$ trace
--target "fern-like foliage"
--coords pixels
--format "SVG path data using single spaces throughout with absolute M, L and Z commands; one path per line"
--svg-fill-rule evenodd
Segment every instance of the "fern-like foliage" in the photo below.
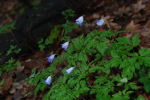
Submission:
M 10 72 L 8 71 L 13 70 L 17 67 L 22 65 L 21 64 L 19 60 L 16 61 L 14 58 L 9 59 L 7 62 L 4 63 L 6 64 L 0 65 L 0 75 L 4 72 Z
M 14 29 L 14 24 L 15 26 L 16 21 L 14 21 L 10 24 L 7 24 L 1 27 L 0 28 L 0 34 L 8 32 L 8 29 Z
M 111 36 L 116 37 L 120 32 L 113 33 L 111 30 L 105 31 L 100 31 L 94 30 L 85 37 L 83 35 L 79 37 L 72 40 L 69 47 L 64 55 L 60 56 L 53 62 L 49 68 L 45 69 L 39 74 L 34 78 L 33 83 L 36 82 L 35 87 L 36 85 L 35 93 L 36 95 L 39 91 L 43 91 L 45 87 L 44 80 L 47 76 L 51 75 L 53 80 L 51 85 L 44 98 L 44 100 L 75 100 L 79 98 L 84 95 L 93 96 L 97 100 L 125 100 L 136 99 L 130 96 L 130 95 L 134 93 L 138 90 L 137 84 L 132 80 L 140 76 L 139 82 L 143 83 L 144 85 L 143 89 L 149 94 L 149 77 L 141 74 L 139 74 L 141 70 L 142 66 L 146 66 L 147 69 L 143 69 L 148 74 L 150 69 L 148 66 L 150 66 L 149 59 L 150 61 L 150 51 L 145 48 L 137 50 L 139 51 L 133 50 L 138 46 L 140 42 L 138 34 L 134 35 L 131 40 L 125 37 L 121 37 L 113 38 Z M 58 77 L 56 74 L 57 71 L 56 66 L 66 61 L 68 65 L 61 69 L 62 74 Z M 67 75 L 65 71 L 68 67 L 72 67 L 73 65 L 75 68 L 71 74 Z M 143 97 L 137 97 L 137 100 L 141 100 L 139 99 Z

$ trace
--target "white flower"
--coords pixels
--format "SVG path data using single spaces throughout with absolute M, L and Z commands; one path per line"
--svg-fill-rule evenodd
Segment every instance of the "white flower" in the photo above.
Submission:
M 46 80 L 45 79 L 45 84 L 50 85 L 51 83 L 51 76 L 48 76 Z
M 48 58 L 47 56 L 48 62 L 52 63 L 54 59 L 55 55 L 56 54 L 54 54 L 50 55 Z
M 67 68 L 66 72 L 68 75 L 73 71 L 74 67 L 72 67 L 68 69 Z
M 104 23 L 104 19 L 101 19 L 96 22 L 96 23 L 98 26 L 102 26 Z
M 81 26 L 82 26 L 83 20 L 84 20 L 83 16 L 80 16 L 77 20 L 76 18 L 76 23 Z
M 69 43 L 70 42 L 66 42 L 62 44 L 62 48 L 65 50 L 67 50 Z

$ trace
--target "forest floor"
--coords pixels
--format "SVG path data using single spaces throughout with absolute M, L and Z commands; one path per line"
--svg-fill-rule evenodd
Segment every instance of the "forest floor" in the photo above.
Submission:
M 96 7 L 100 7 L 101 9 L 94 12 L 88 14 L 84 16 L 86 20 L 87 21 L 91 23 L 91 24 L 92 25 L 80 27 L 72 32 L 69 33 L 69 35 L 74 37 L 75 34 L 86 32 L 87 34 L 92 28 L 93 30 L 92 24 L 96 23 L 96 20 L 103 18 L 105 21 L 104 26 L 97 29 L 101 30 L 104 30 L 111 29 L 116 32 L 119 30 L 129 30 L 129 31 L 123 34 L 120 35 L 122 36 L 126 36 L 130 39 L 134 34 L 138 33 L 140 37 L 141 42 L 140 44 L 140 48 L 146 47 L 150 49 L 150 0 L 133 0 L 131 3 L 131 0 L 126 0 L 126 3 L 123 4 L 118 2 L 107 2 L 110 0 L 104 1 L 103 1 L 99 3 L 98 2 Z M 29 56 L 26 56 L 27 54 L 22 55 L 18 58 L 21 63 L 21 66 L 16 68 L 16 70 L 9 71 L 8 73 L 4 72 L 1 76 L 5 83 L 0 91 L 0 100 L 42 100 L 40 99 L 44 97 L 43 93 L 39 94 L 38 96 L 34 96 L 34 91 L 35 87 L 31 85 L 27 84 L 26 80 L 25 79 L 31 74 L 32 70 L 35 66 L 39 69 L 37 70 L 40 71 L 44 68 L 48 67 L 50 65 L 47 61 L 46 57 L 50 55 L 52 51 L 50 52 L 41 52 L 40 50 Z M 20 13 L 20 10 L 22 5 L 15 0 L 9 0 L 5 1 L 3 0 L 0 4 L 1 9 L 0 10 L 0 27 L 6 24 L 10 24 L 12 22 L 17 18 Z M 56 47 L 54 51 L 59 52 L 60 50 L 60 41 L 59 41 L 53 45 Z M 148 100 L 150 100 L 150 95 L 142 94 L 141 94 L 144 98 L 148 98 Z M 61 54 L 65 53 L 62 50 L 60 54 Z M 62 33 L 63 35 L 63 31 L 62 29 Z

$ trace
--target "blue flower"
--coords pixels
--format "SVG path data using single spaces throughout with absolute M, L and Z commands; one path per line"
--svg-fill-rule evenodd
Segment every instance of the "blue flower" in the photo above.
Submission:
M 55 55 L 56 54 L 54 54 L 50 55 L 48 58 L 47 56 L 48 62 L 52 63 L 54 59 Z
M 83 16 L 80 16 L 77 20 L 76 18 L 76 23 L 81 26 L 82 26 L 83 20 L 84 20 Z
M 68 75 L 73 71 L 74 67 L 72 67 L 68 69 L 67 68 L 66 72 Z
M 45 84 L 50 85 L 51 83 L 51 76 L 48 76 L 46 80 L 45 79 Z
M 104 23 L 104 19 L 101 19 L 96 22 L 96 23 L 98 26 L 102 26 Z
M 66 42 L 62 44 L 62 48 L 65 50 L 67 50 L 69 43 L 70 42 Z

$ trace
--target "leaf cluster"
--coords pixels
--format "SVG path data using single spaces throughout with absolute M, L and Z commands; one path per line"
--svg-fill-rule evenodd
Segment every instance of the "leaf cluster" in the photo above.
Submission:
M 16 21 L 14 21 L 10 24 L 7 24 L 1 27 L 0 28 L 0 34 L 8 32 L 8 29 L 14 29 L 14 24 L 15 26 Z
M 15 45 L 10 45 L 10 48 L 8 49 L 6 54 L 7 56 L 11 54 L 12 53 L 19 54 L 17 53 L 21 52 L 21 48 L 17 48 L 17 46 Z
M 149 77 L 145 75 L 139 75 L 143 65 L 147 68 L 142 69 L 148 73 L 149 73 L 150 67 L 149 69 L 150 63 L 149 64 L 150 56 L 150 52 L 147 48 L 140 49 L 136 49 L 140 42 L 138 34 L 134 35 L 130 41 L 127 37 L 117 37 L 117 36 L 120 32 L 115 33 L 110 30 L 106 31 L 100 31 L 94 30 L 85 37 L 83 35 L 79 37 L 72 40 L 69 47 L 64 55 L 58 56 L 56 60 L 52 63 L 50 67 L 42 72 L 36 76 L 35 80 L 37 81 L 35 90 L 37 95 L 39 90 L 43 91 L 45 87 L 43 83 L 47 76 L 51 75 L 53 80 L 51 85 L 46 95 L 45 96 L 44 100 L 70 100 L 79 99 L 81 96 L 86 95 L 91 96 L 95 95 L 95 100 L 99 100 L 100 97 L 103 100 L 128 100 L 132 99 L 138 100 L 143 97 L 132 97 L 129 95 L 133 94 L 139 89 L 137 83 L 134 82 L 133 79 L 138 79 L 139 78 L 139 82 L 143 82 L 144 86 L 143 88 L 148 94 L 150 90 L 149 87 Z M 57 71 L 56 66 L 61 63 L 65 62 L 65 61 L 69 64 L 63 69 L 60 71 L 64 74 L 59 76 L 55 74 Z M 75 67 L 74 71 L 69 75 L 66 74 L 65 70 L 71 66 Z M 116 38 L 112 38 L 112 37 L 116 37 Z
M 0 75 L 4 72 L 10 72 L 8 71 L 13 70 L 17 67 L 21 65 L 21 63 L 20 62 L 15 60 L 15 59 L 12 58 L 8 60 L 5 64 L 0 66 Z
M 60 34 L 61 26 L 57 25 L 51 30 L 51 31 L 49 36 L 44 40 L 43 38 L 39 40 L 38 45 L 38 46 L 40 49 L 40 51 L 42 51 L 47 47 L 53 44 L 58 38 Z

